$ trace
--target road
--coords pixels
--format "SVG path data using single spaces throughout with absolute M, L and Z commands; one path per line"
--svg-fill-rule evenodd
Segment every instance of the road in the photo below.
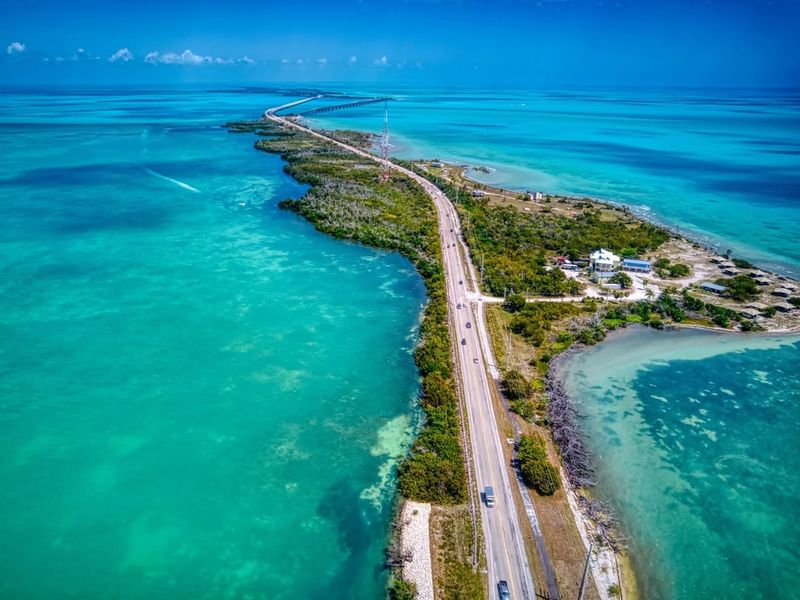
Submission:
M 485 350 L 481 344 L 481 337 L 488 338 L 482 313 L 482 303 L 467 300 L 478 293 L 473 265 L 462 257 L 468 256 L 461 234 L 460 222 L 453 206 L 445 194 L 426 179 L 407 169 L 388 162 L 389 167 L 417 181 L 433 200 L 438 216 L 452 335 L 457 357 L 457 371 L 461 380 L 468 421 L 476 482 L 481 493 L 486 486 L 494 487 L 497 503 L 491 509 L 481 500 L 480 507 L 487 561 L 489 597 L 497 598 L 497 581 L 507 580 L 513 599 L 534 599 L 536 594 L 525 548 L 508 466 L 503 447 L 507 442 L 498 429 L 488 374 Z M 307 128 L 275 114 L 279 110 L 314 99 L 308 99 L 269 109 L 263 114 L 266 118 L 333 143 L 353 153 L 382 164 L 381 158 Z

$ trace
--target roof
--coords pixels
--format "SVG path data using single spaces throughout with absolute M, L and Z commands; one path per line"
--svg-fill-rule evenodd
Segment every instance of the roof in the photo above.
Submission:
M 705 289 L 720 292 L 724 292 L 726 289 L 726 287 L 721 285 L 710 282 L 701 282 L 701 287 Z
M 624 259 L 623 262 L 624 265 L 638 266 L 647 267 L 651 267 L 651 262 L 647 260 L 639 259 Z
M 590 254 L 590 259 L 596 262 L 618 262 L 621 260 L 620 257 L 605 249 L 601 248 Z
M 775 308 L 782 311 L 783 312 L 787 312 L 792 311 L 796 308 L 794 305 L 787 302 L 781 302 L 774 304 Z
M 755 318 L 759 316 L 760 315 L 760 311 L 750 308 L 745 308 L 739 311 L 739 313 L 743 316 L 750 318 Z

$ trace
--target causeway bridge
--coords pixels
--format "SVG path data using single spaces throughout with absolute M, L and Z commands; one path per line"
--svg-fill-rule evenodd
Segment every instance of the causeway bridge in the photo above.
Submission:
M 394 99 L 390 97 L 375 97 L 371 98 L 367 98 L 346 103 L 326 106 L 311 109 L 302 112 L 292 113 L 292 116 L 309 116 L 317 114 L 347 109 L 356 108 L 373 104 L 393 101 Z M 322 97 L 321 95 L 313 99 L 316 99 Z

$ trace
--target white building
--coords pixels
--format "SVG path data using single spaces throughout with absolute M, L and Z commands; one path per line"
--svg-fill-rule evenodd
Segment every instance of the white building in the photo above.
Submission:
M 607 272 L 616 270 L 619 266 L 621 261 L 620 257 L 607 250 L 602 248 L 590 254 L 590 265 L 592 270 L 597 271 Z

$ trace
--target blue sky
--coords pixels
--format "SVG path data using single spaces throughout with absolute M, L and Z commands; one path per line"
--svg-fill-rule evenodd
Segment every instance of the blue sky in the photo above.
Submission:
M 642 85 L 800 86 L 800 3 L 796 0 L 493 0 L 350 0 L 262 2 L 192 0 L 188 1 L 0 0 L 0 76 L 6 84 L 27 83 L 333 82 L 338 81 L 393 82 L 450 85 L 490 84 L 523 86 Z

